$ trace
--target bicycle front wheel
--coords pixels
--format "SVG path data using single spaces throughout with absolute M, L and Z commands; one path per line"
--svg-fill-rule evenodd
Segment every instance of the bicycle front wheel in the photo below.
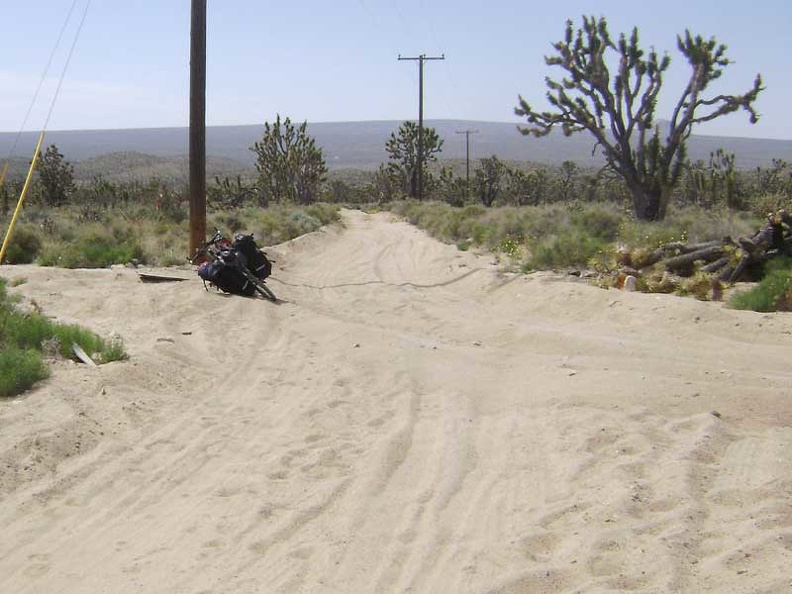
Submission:
M 258 281 L 254 283 L 254 285 L 257 291 L 265 298 L 273 302 L 277 301 L 275 294 L 265 285 L 263 281 Z

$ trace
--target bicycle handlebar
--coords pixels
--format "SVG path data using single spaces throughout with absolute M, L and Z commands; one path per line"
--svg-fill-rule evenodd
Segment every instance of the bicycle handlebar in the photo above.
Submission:
M 191 258 L 189 258 L 190 262 L 194 264 L 196 259 L 197 259 L 202 255 L 208 252 L 211 246 L 215 246 L 223 237 L 222 233 L 215 227 L 215 232 L 211 239 L 210 239 L 201 247 L 196 250 L 196 254 Z

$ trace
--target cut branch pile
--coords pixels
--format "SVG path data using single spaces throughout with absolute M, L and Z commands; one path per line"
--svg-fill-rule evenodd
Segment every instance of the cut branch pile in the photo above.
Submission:
M 626 255 L 621 261 L 617 283 L 620 288 L 624 285 L 624 279 L 630 276 L 647 279 L 661 271 L 664 281 L 662 285 L 672 290 L 674 285 L 679 285 L 676 281 L 702 273 L 709 276 L 714 291 L 716 284 L 758 280 L 755 274 L 765 262 L 773 257 L 792 254 L 792 216 L 783 209 L 768 217 L 764 226 L 751 236 L 734 240 L 730 237 L 698 244 L 687 244 L 680 242 L 672 242 L 641 256 L 636 253 Z

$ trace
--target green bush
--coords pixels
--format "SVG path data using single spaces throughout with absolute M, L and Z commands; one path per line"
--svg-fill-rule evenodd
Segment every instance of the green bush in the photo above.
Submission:
M 241 210 L 223 211 L 213 212 L 206 228 L 212 230 L 216 227 L 229 236 L 239 232 L 252 233 L 259 245 L 274 245 L 317 230 L 323 226 L 340 220 L 340 210 L 337 205 L 317 204 L 304 207 L 298 207 L 286 205 L 275 205 L 265 209 L 252 207 Z
M 340 221 L 340 211 L 337 205 L 323 203 L 316 203 L 305 208 L 307 214 L 308 214 L 318 220 L 323 225 L 327 225 L 332 223 L 336 223 Z
M 89 226 L 81 230 L 72 242 L 67 244 L 56 244 L 52 245 L 42 253 L 39 263 L 46 266 L 58 266 L 66 268 L 102 268 L 115 264 L 123 264 L 135 260 L 143 260 L 143 250 L 133 231 L 127 227 L 116 227 L 109 230 L 93 226 Z
M 288 214 L 283 221 L 285 229 L 286 235 L 291 238 L 297 237 L 318 230 L 322 225 L 320 220 L 306 212 L 296 211 Z
M 623 214 L 601 205 L 591 205 L 578 212 L 573 213 L 571 218 L 572 224 L 580 229 L 586 234 L 599 239 L 610 242 L 616 240 L 619 235 L 622 222 L 624 218 Z
M 735 294 L 729 301 L 729 305 L 736 309 L 760 312 L 785 311 L 792 311 L 792 260 L 787 258 L 777 260 L 769 265 L 765 275 L 755 287 L 747 291 Z
M 5 254 L 5 262 L 9 264 L 28 264 L 35 261 L 42 247 L 42 241 L 39 234 L 34 227 L 27 225 L 21 225 L 15 228 Z
M 53 344 L 57 345 L 59 354 L 65 358 L 74 358 L 71 344 L 76 343 L 91 356 L 95 356 L 100 364 L 125 359 L 127 355 L 120 340 L 105 341 L 94 333 L 76 325 L 58 324 L 37 313 L 23 313 L 16 308 L 6 289 L 7 281 L 0 277 L 0 396 L 9 396 L 18 394 L 28 389 L 38 381 L 48 376 L 49 372 L 42 360 L 42 350 Z
M 792 200 L 786 195 L 782 193 L 771 193 L 749 199 L 749 208 L 752 214 L 761 219 L 766 218 L 769 214 L 774 213 L 781 209 L 791 210 L 792 206 Z
M 42 359 L 41 353 L 33 349 L 20 349 L 16 347 L 4 345 L 0 353 L 0 397 L 7 397 L 19 394 L 29 389 L 37 382 L 49 377 L 50 373 Z
M 608 249 L 608 244 L 601 239 L 568 229 L 560 235 L 547 240 L 542 241 L 531 247 L 532 256 L 524 266 L 524 270 L 548 269 L 584 266 L 599 253 Z

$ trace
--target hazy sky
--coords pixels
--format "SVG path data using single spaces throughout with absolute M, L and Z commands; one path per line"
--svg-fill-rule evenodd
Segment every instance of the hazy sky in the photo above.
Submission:
M 658 116 L 667 116 L 690 71 L 676 48 L 676 35 L 687 29 L 725 44 L 733 61 L 713 91 L 732 94 L 748 92 L 757 73 L 762 73 L 766 88 L 756 105 L 762 119 L 752 127 L 742 112 L 696 128 L 695 133 L 792 139 L 790 47 L 792 40 L 792 3 L 782 0 L 726 3 L 722 0 L 668 0 L 653 3 L 623 0 L 536 2 L 509 0 L 316 0 L 269 2 L 263 0 L 207 0 L 207 125 L 260 124 L 278 115 L 310 122 L 417 119 L 418 106 L 418 63 L 397 60 L 397 56 L 446 56 L 445 60 L 425 63 L 424 118 L 519 122 L 513 111 L 520 93 L 536 107 L 544 107 L 544 76 L 562 71 L 545 66 L 543 57 L 552 52 L 551 44 L 563 37 L 566 18 L 579 24 L 582 14 L 606 17 L 613 35 L 638 27 L 642 45 L 668 53 L 672 59 Z M 44 123 L 85 6 L 89 9 L 48 125 L 49 130 L 186 126 L 189 120 L 189 66 L 190 0 L 92 0 L 46 0 L 4 3 L 0 28 L 0 131 L 20 131 L 61 29 L 62 39 L 24 129 L 40 131 Z M 63 26 L 73 5 L 71 20 Z

